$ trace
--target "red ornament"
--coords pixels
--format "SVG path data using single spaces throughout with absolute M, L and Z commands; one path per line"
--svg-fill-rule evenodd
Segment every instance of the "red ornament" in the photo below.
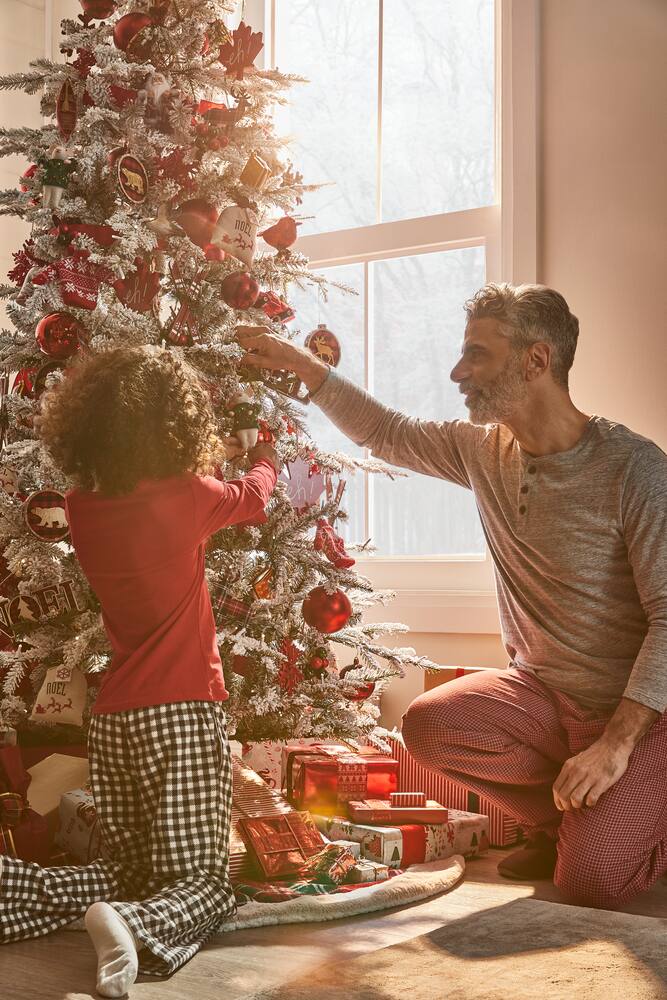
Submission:
M 281 688 L 288 694 L 292 694 L 299 684 L 303 679 L 303 674 L 297 665 L 299 655 L 299 651 L 292 641 L 288 639 L 283 641 L 280 648 L 287 661 L 282 662 L 278 672 L 278 681 Z
M 261 32 L 254 33 L 250 26 L 241 21 L 238 27 L 232 32 L 231 41 L 225 42 L 220 49 L 219 58 L 229 73 L 235 72 L 237 81 L 243 79 L 244 69 L 252 67 L 254 60 L 263 47 L 263 36 Z
M 23 398 L 28 397 L 32 398 L 33 386 L 36 373 L 39 369 L 36 367 L 21 368 L 15 376 L 12 387 L 12 392 Z
M 358 683 L 351 683 L 345 686 L 342 691 L 343 697 L 350 701 L 358 702 L 363 701 L 371 697 L 375 689 L 375 682 L 360 682 Z M 348 672 L 357 669 L 362 665 L 356 657 L 353 663 L 343 668 L 339 674 L 340 679 L 344 678 Z
M 141 257 L 136 257 L 135 262 L 136 270 L 124 278 L 113 281 L 113 286 L 120 301 L 125 305 L 138 312 L 147 312 L 151 309 L 160 284 L 160 277 L 159 273 L 150 269 L 150 265 Z
M 252 660 L 249 656 L 234 655 L 232 659 L 232 671 L 233 673 L 246 678 L 252 671 L 254 665 Z
M 206 259 L 212 262 L 219 262 L 225 259 L 226 255 L 222 249 L 215 244 L 209 243 L 202 247 L 205 253 Z
M 285 216 L 274 225 L 260 234 L 270 246 L 272 246 L 280 251 L 285 250 L 294 244 L 297 238 L 297 225 L 301 224 L 296 222 L 292 217 Z
M 305 620 L 310 626 L 325 634 L 336 632 L 345 626 L 352 614 L 352 607 L 346 594 L 340 590 L 336 590 L 332 593 L 327 592 L 323 586 L 318 586 L 310 592 L 303 602 L 302 607 L 302 613 Z
M 62 493 L 52 490 L 41 490 L 31 494 L 24 503 L 24 516 L 26 524 L 30 531 L 43 541 L 54 542 L 64 540 L 69 534 L 69 527 L 66 514 L 66 504 L 65 497 Z
M 69 358 L 79 350 L 80 343 L 84 338 L 85 330 L 81 323 L 68 313 L 56 312 L 43 317 L 37 325 L 35 337 L 40 349 L 47 356 L 58 359 Z
M 113 37 L 114 43 L 120 50 L 128 52 L 138 58 L 143 47 L 143 40 L 137 37 L 148 27 L 153 26 L 153 20 L 149 15 L 139 12 L 132 12 L 121 17 L 113 27 Z
M 292 320 L 296 317 L 296 313 L 285 301 L 280 298 L 272 291 L 260 293 L 256 303 L 256 307 L 261 308 L 269 318 L 274 319 L 283 324 Z
M 335 367 L 340 363 L 341 353 L 339 342 L 333 333 L 327 329 L 326 324 L 319 324 L 317 328 L 309 333 L 303 345 L 307 348 L 317 357 L 322 361 L 331 366 Z
M 255 303 L 259 294 L 259 285 L 249 273 L 244 271 L 238 271 L 226 276 L 221 285 L 221 291 L 222 297 L 226 304 L 237 310 L 243 310 L 251 308 Z
M 114 12 L 116 8 L 116 0 L 80 0 L 84 13 L 89 19 L 103 19 L 111 16 Z
M 148 178 L 146 170 L 142 162 L 135 156 L 128 154 L 121 154 L 115 162 L 118 182 L 122 193 L 127 200 L 135 205 L 145 201 L 148 189 Z
M 218 209 L 204 199 L 196 198 L 184 202 L 173 215 L 174 221 L 181 226 L 191 241 L 202 248 L 208 246 L 211 242 L 218 216 Z
M 22 173 L 19 185 L 21 192 L 26 193 L 31 190 L 31 185 L 22 182 L 31 180 L 34 176 L 38 168 L 37 164 L 32 164 Z
M 348 568 L 355 564 L 355 560 L 346 553 L 343 540 L 337 535 L 332 526 L 325 518 L 319 518 L 317 524 L 317 528 L 314 543 L 314 550 L 323 552 L 327 559 L 337 568 Z

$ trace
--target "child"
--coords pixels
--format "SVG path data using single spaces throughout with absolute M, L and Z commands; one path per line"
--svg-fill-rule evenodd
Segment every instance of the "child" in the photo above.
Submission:
M 80 485 L 66 496 L 72 542 L 83 570 L 99 600 L 113 656 L 93 709 L 89 737 L 90 778 L 104 844 L 102 859 L 84 867 L 45 868 L 4 856 L 0 873 L 0 940 L 7 942 L 41 935 L 83 916 L 98 956 L 97 990 L 105 997 L 124 996 L 139 971 L 164 976 L 185 963 L 236 907 L 228 875 L 228 847 L 231 809 L 231 767 L 223 704 L 227 698 L 204 571 L 205 540 L 220 529 L 251 518 L 264 508 L 277 480 L 278 462 L 274 449 L 263 443 L 248 452 L 252 468 L 242 480 L 223 482 L 202 474 L 222 451 L 207 394 L 191 369 L 167 350 L 122 347 L 90 357 L 75 367 L 62 385 L 44 395 L 39 427 L 43 442 L 55 463 Z M 225 441 L 228 454 L 243 451 L 234 438 Z

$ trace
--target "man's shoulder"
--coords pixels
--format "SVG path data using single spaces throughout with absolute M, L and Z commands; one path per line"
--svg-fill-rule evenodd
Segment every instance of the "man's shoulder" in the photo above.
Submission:
M 667 457 L 663 449 L 653 440 L 633 430 L 620 422 L 600 416 L 595 416 L 594 419 L 598 443 L 628 455 L 640 455 L 644 457 L 656 457 L 660 455 Z

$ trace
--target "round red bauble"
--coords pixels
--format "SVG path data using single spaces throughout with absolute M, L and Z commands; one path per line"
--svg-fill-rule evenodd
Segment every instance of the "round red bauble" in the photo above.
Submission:
M 219 262 L 225 259 L 226 254 L 222 249 L 215 244 L 209 243 L 202 247 L 205 253 L 206 259 L 212 262 Z
M 90 18 L 97 19 L 102 19 L 110 16 L 114 13 L 116 6 L 116 0 L 80 0 L 81 5 L 85 14 Z
M 302 606 L 302 613 L 305 620 L 310 626 L 325 634 L 336 632 L 345 626 L 352 614 L 352 607 L 346 593 L 336 589 L 333 593 L 328 593 L 322 585 L 313 589 L 304 600 Z
M 234 655 L 232 659 L 232 671 L 233 673 L 246 678 L 253 669 L 253 662 L 250 657 L 241 655 Z
M 342 694 L 347 700 L 354 701 L 363 701 L 372 696 L 375 689 L 375 682 L 361 682 L 359 683 L 351 683 L 342 689 Z M 342 680 L 349 671 L 356 669 L 360 666 L 359 662 L 356 658 L 353 663 L 340 670 L 339 676 Z
M 174 221 L 182 227 L 191 241 L 202 248 L 210 244 L 219 213 L 216 207 L 204 199 L 196 198 L 184 202 L 177 210 L 174 215 Z
M 139 12 L 132 12 L 125 15 L 118 20 L 114 26 L 113 31 L 113 37 L 114 43 L 120 50 L 125 51 L 136 36 L 145 28 L 153 25 L 153 19 L 147 14 Z
M 259 294 L 259 285 L 248 272 L 238 271 L 226 276 L 221 285 L 221 291 L 222 297 L 226 304 L 235 309 L 242 310 L 252 308 Z
M 43 317 L 37 325 L 35 336 L 41 351 L 49 357 L 60 359 L 68 358 L 75 354 L 78 350 L 85 331 L 81 323 L 68 313 L 62 312 L 56 312 Z

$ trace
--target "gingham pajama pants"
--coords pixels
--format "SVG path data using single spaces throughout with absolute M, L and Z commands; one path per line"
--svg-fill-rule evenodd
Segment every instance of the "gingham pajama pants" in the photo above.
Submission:
M 102 835 L 102 858 L 90 865 L 47 868 L 4 856 L 0 881 L 0 941 L 7 942 L 40 936 L 76 920 L 96 901 L 107 900 L 125 919 L 140 944 L 139 972 L 167 976 L 190 959 L 204 942 L 237 907 L 228 877 L 228 852 L 232 794 L 231 759 L 222 703 L 197 701 L 167 704 L 93 716 L 89 734 L 90 779 Z
M 466 675 L 417 697 L 403 716 L 403 735 L 407 749 L 420 764 L 483 795 L 511 815 L 529 832 L 541 830 L 558 837 L 558 858 L 553 882 L 567 895 L 587 905 L 613 907 L 650 888 L 667 870 L 667 713 L 660 717 L 634 748 L 625 774 L 600 797 L 596 806 L 562 813 L 555 806 L 551 789 L 565 761 L 585 749 L 601 736 L 609 719 L 579 706 L 573 699 L 548 687 L 529 672 L 510 668 Z

